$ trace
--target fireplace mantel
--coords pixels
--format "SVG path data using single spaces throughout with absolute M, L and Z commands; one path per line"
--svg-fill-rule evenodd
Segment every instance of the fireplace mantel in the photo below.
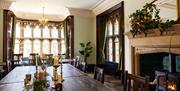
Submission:
M 170 53 L 180 54 L 180 24 L 177 24 L 168 29 L 169 31 L 162 33 L 162 35 L 158 32 L 156 31 L 160 31 L 157 29 L 156 28 L 154 33 L 158 33 L 159 34 L 154 34 L 152 33 L 148 35 L 145 37 L 143 34 L 132 37 L 132 35 L 128 33 L 125 34 L 128 36 L 132 50 L 132 73 L 138 75 L 140 74 L 139 61 L 139 56 L 140 54 L 155 53 L 159 53 L 163 52 L 167 53 L 172 52 Z
M 136 52 L 141 53 L 147 53 L 164 52 L 170 52 L 168 51 L 175 53 L 180 54 L 180 24 L 177 24 L 172 27 L 168 29 L 170 30 L 168 32 L 164 32 L 162 35 L 158 34 L 152 34 L 152 33 L 146 37 L 145 37 L 141 34 L 142 35 L 138 35 L 138 37 L 134 36 L 136 37 L 132 38 L 131 34 L 127 34 L 126 32 L 126 34 L 128 37 L 130 41 L 130 45 L 135 48 Z M 156 29 L 155 31 L 160 31 Z M 153 32 L 156 33 L 158 32 Z

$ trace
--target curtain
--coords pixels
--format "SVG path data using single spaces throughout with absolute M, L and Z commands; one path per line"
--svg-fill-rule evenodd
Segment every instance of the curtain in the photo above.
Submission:
M 106 29 L 106 25 L 107 19 L 104 15 L 103 17 L 101 16 L 102 17 L 97 17 L 97 64 L 103 64 L 105 60 L 105 56 L 104 52 L 105 42 Z
M 67 42 L 68 44 L 67 36 L 68 38 L 67 27 L 67 20 L 65 19 L 63 23 L 64 27 L 64 36 L 66 49 L 65 56 L 65 58 L 68 58 L 68 52 L 67 54 L 68 49 L 68 45 Z

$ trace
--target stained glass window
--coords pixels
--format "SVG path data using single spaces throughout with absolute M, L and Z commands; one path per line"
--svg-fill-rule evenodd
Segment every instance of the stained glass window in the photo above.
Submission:
M 113 29 L 112 22 L 110 20 L 108 23 L 108 28 L 107 26 L 108 30 L 108 35 L 112 35 L 113 33 Z
M 119 62 L 119 57 L 120 59 L 119 50 L 119 39 L 117 37 L 115 40 L 115 60 L 118 64 Z
M 16 39 L 15 41 L 14 52 L 16 54 L 18 54 L 20 49 L 20 41 Z
M 24 40 L 23 53 L 24 58 L 25 57 L 29 57 L 30 52 L 31 54 L 32 42 L 29 40 Z
M 119 34 L 119 23 L 117 19 L 116 20 L 114 26 L 115 30 L 114 28 L 114 34 L 117 35 Z
M 50 45 L 48 40 L 44 40 L 43 43 L 43 53 L 48 54 L 50 53 Z
M 61 32 L 61 37 L 63 40 L 64 36 L 64 29 L 62 27 Z
M 105 54 L 106 56 L 105 57 L 107 61 L 111 61 L 119 63 L 120 61 L 120 34 L 119 30 L 120 32 L 119 28 L 119 26 L 120 28 L 119 23 L 117 16 L 114 20 L 114 18 L 111 18 L 112 20 L 107 21 L 106 29 L 107 27 L 106 34 L 106 39 Z
M 18 22 L 16 25 L 15 36 L 16 38 L 20 38 L 20 26 Z
M 109 61 L 113 61 L 113 43 L 112 39 L 109 39 Z
M 65 40 L 62 40 L 61 43 L 61 54 L 65 54 L 66 52 Z
M 40 30 L 39 26 L 36 26 L 33 33 L 35 39 L 36 38 L 40 38 L 41 36 L 41 28 Z
M 41 49 L 40 51 L 41 48 L 41 44 L 40 40 L 34 40 L 34 44 L 33 42 L 34 45 L 33 52 L 36 53 L 40 54 Z
M 58 54 L 59 50 L 60 51 L 59 47 L 60 43 L 63 43 L 61 48 L 64 48 L 62 52 L 66 53 L 65 52 L 64 31 L 60 32 L 62 33 L 60 34 L 57 32 L 59 31 L 57 27 L 54 26 L 58 24 L 58 23 L 53 24 L 55 23 L 48 24 L 48 26 L 44 26 L 44 28 L 41 27 L 43 26 L 39 26 L 39 24 L 32 22 L 26 21 L 28 22 L 22 21 L 24 22 L 18 21 L 17 20 L 15 34 L 14 52 L 15 53 L 23 53 L 24 58 L 25 57 L 29 57 L 30 52 L 31 53 L 35 53 L 42 54 L 42 53 L 49 54 L 49 53 Z M 18 24 L 23 23 L 21 24 L 26 26 L 21 26 Z M 61 41 L 57 40 L 60 39 L 61 39 Z M 60 29 L 64 30 L 62 29 L 64 28 L 60 28 Z M 22 31 L 20 30 L 21 28 L 22 30 Z M 61 38 L 58 37 L 61 36 Z M 29 26 L 32 25 L 34 26 Z M 21 45 L 22 43 L 22 47 Z M 22 39 L 19 39 L 20 38 Z
M 31 38 L 32 36 L 32 30 L 29 25 L 27 25 L 24 30 L 24 37 L 27 38 Z
M 53 27 L 52 31 L 51 29 L 52 38 L 58 38 L 58 29 L 55 27 Z
M 53 40 L 52 43 L 51 47 L 52 45 L 51 49 L 52 47 L 51 52 L 53 54 L 58 54 L 58 41 L 57 40 Z
M 47 26 L 43 29 L 43 38 L 49 38 L 50 36 L 50 32 Z

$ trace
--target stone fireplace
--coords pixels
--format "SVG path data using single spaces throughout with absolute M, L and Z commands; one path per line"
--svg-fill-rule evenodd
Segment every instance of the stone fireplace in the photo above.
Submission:
M 170 53 L 180 55 L 180 24 L 176 24 L 178 25 L 175 25 L 169 29 L 171 31 L 164 32 L 161 36 L 160 34 L 156 34 L 157 32 L 152 33 L 150 34 L 145 37 L 142 35 L 135 36 L 135 38 L 133 38 L 128 34 L 127 34 L 129 38 L 132 52 L 132 73 L 138 75 L 140 75 L 140 55 L 144 54 L 159 53 L 165 53 L 169 54 Z M 169 65 L 173 64 L 174 63 L 170 63 Z M 170 70 L 172 69 L 170 68 L 169 68 Z

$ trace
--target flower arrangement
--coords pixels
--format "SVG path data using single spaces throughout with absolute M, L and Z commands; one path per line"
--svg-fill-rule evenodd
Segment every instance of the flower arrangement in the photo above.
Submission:
M 131 25 L 132 30 L 131 28 L 130 32 L 132 33 L 133 37 L 139 33 L 140 32 L 145 34 L 146 37 L 148 33 L 147 30 L 150 29 L 159 28 L 162 35 L 162 32 L 167 31 L 167 28 L 173 26 L 171 25 L 180 23 L 180 19 L 179 17 L 176 21 L 172 20 L 168 20 L 164 22 L 162 20 L 160 16 L 159 15 L 160 9 L 158 9 L 156 5 L 152 3 L 147 3 L 144 7 L 143 5 L 143 9 L 141 9 L 137 10 L 129 16 Z

